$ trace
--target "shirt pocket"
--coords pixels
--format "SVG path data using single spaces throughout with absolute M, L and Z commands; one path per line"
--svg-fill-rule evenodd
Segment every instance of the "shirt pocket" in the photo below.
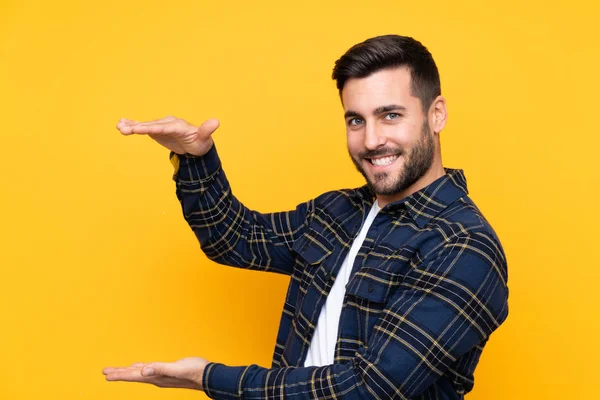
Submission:
M 317 231 L 310 229 L 294 242 L 292 249 L 307 265 L 316 266 L 323 263 L 333 252 L 334 246 L 330 241 Z
M 394 294 L 398 289 L 402 281 L 401 275 L 377 268 L 367 268 L 363 267 L 352 276 L 346 287 L 346 309 L 344 313 L 344 329 L 349 329 L 353 331 L 353 336 L 358 337 L 358 342 L 364 345 L 368 345 L 374 327 L 379 321 L 385 308 Z
M 296 260 L 296 265 L 293 277 L 298 283 L 300 292 L 296 302 L 299 304 L 302 297 L 306 295 L 311 284 L 320 276 L 320 287 L 330 286 L 331 282 L 325 278 L 326 274 L 322 272 L 318 274 L 322 267 L 327 270 L 331 267 L 327 263 L 334 249 L 334 245 L 318 231 L 310 229 L 294 242 L 292 249 L 297 255 Z
M 391 296 L 401 284 L 402 279 L 402 275 L 378 268 L 370 267 L 365 267 L 358 270 L 350 279 L 346 287 L 346 292 L 350 295 L 359 299 L 365 300 L 372 303 L 386 304 Z

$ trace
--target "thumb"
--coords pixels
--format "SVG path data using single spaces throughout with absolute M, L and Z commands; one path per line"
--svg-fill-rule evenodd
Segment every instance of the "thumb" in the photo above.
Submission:
M 218 128 L 220 124 L 219 120 L 215 119 L 209 119 L 204 122 L 199 126 L 198 130 L 198 134 L 199 138 L 204 139 L 208 139 L 211 134 Z
M 147 365 L 142 368 L 141 375 L 146 377 L 151 376 L 159 375 L 168 376 L 175 376 L 178 371 L 177 366 L 171 363 L 160 363 L 151 363 Z

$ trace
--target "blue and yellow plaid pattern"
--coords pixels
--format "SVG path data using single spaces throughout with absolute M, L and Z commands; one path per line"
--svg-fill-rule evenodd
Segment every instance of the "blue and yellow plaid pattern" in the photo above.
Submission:
M 489 336 L 508 316 L 507 266 L 504 252 L 494 231 L 469 197 L 463 171 L 447 169 L 443 177 L 403 200 L 384 207 L 376 217 L 356 258 L 344 301 L 333 365 L 302 368 L 319 314 L 340 267 L 374 200 L 372 192 L 366 187 L 328 192 L 287 212 L 264 214 L 248 210 L 232 194 L 214 145 L 209 153 L 201 157 L 170 155 L 176 169 L 174 178 L 185 218 L 196 235 L 205 254 L 216 262 L 237 267 L 288 274 L 291 278 L 282 314 L 271 369 L 255 365 L 232 367 L 213 362 L 207 366 L 203 378 L 206 395 L 216 399 L 462 399 L 473 387 L 473 373 Z

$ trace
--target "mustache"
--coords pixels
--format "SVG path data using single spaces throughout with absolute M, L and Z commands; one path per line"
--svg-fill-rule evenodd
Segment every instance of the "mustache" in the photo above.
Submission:
M 404 152 L 400 149 L 387 148 L 383 147 L 385 148 L 381 148 L 374 150 L 366 151 L 359 153 L 359 158 L 363 159 L 367 158 L 371 159 L 372 158 L 386 156 L 398 155 L 399 156 L 403 154 Z

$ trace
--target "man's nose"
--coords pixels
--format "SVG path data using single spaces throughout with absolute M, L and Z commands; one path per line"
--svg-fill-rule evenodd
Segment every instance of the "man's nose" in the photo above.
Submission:
M 378 148 L 382 146 L 386 143 L 386 138 L 381 131 L 374 123 L 365 123 L 365 133 L 364 144 L 366 149 L 373 150 Z

